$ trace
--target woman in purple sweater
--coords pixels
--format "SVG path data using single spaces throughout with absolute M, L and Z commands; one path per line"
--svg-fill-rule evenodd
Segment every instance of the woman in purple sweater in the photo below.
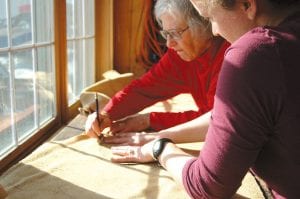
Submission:
M 140 147 L 121 147 L 111 148 L 114 154 L 113 161 L 118 162 L 147 162 L 158 160 L 186 190 L 192 198 L 228 198 L 232 197 L 240 185 L 243 178 L 249 169 L 265 181 L 273 194 L 274 198 L 300 198 L 300 77 L 300 0 L 191 0 L 197 8 L 201 15 L 210 19 L 214 34 L 220 35 L 233 44 L 227 50 L 219 77 L 213 109 L 205 144 L 198 158 L 192 157 L 182 151 L 169 139 L 157 139 Z

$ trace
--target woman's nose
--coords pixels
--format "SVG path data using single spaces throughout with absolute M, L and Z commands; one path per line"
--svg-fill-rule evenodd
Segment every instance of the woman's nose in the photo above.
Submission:
M 168 36 L 166 40 L 166 46 L 169 48 L 173 47 L 177 44 L 176 40 L 175 40 L 169 36 Z
M 214 36 L 219 36 L 219 32 L 217 24 L 213 23 L 211 23 L 212 31 Z

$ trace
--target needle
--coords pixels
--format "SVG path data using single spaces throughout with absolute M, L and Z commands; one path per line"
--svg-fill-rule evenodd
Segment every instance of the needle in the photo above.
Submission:
M 97 120 L 100 128 L 102 122 L 100 122 L 99 113 L 99 107 L 98 100 L 99 102 L 97 93 L 95 93 L 95 98 L 96 108 Z M 97 135 L 100 140 L 101 141 L 102 141 L 103 135 L 101 132 L 100 135 Z

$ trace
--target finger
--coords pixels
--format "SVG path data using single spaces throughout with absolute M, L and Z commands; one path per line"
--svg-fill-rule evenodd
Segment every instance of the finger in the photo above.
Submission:
M 130 146 L 120 146 L 116 147 L 111 147 L 112 154 L 122 156 L 133 156 L 134 154 L 134 148 Z
M 104 140 L 105 143 L 110 144 L 117 144 L 128 143 L 131 139 L 130 137 L 126 137 L 112 136 L 108 136 L 110 137 L 105 137 Z
M 89 137 L 96 138 L 98 137 L 96 133 L 92 130 L 90 130 L 90 131 L 86 133 Z
M 92 113 L 94 114 L 89 115 L 85 124 L 85 132 L 90 136 L 94 136 L 92 135 L 96 132 L 100 132 L 99 129 L 97 121 L 97 117 L 96 113 Z
M 102 129 L 100 125 L 101 125 L 102 121 L 100 118 L 98 122 L 98 120 L 97 117 L 96 117 L 93 123 L 92 127 L 93 131 L 97 134 L 95 135 L 100 135 L 103 129 Z
M 133 147 L 127 146 L 122 146 L 120 147 L 113 147 L 111 148 L 113 156 L 112 155 L 111 161 L 118 163 L 132 162 L 136 162 L 137 160 L 137 156 L 136 158 L 137 152 L 136 154 L 137 149 Z
M 132 163 L 137 162 L 137 159 L 133 157 L 125 156 L 112 156 L 111 159 L 112 162 L 117 163 Z
M 92 129 L 92 125 L 94 120 L 94 118 L 93 114 L 92 114 L 88 116 L 86 121 L 85 124 L 85 130 L 87 133 Z
M 91 129 L 87 132 L 85 132 L 87 136 L 94 138 L 100 138 L 98 139 L 102 138 L 103 135 L 102 134 L 98 135 L 95 131 L 92 130 L 94 129 Z
M 146 134 L 142 133 L 119 133 L 119 134 L 105 138 L 105 140 L 104 142 L 108 144 L 128 145 L 133 146 L 141 146 L 146 143 L 146 142 L 151 140 L 155 138 L 147 138 L 150 137 Z
M 126 127 L 125 123 L 121 122 L 116 122 L 112 124 L 111 127 L 111 132 L 112 134 L 116 134 L 122 132 L 126 132 Z
M 142 142 L 144 139 L 144 135 L 140 133 L 119 133 L 113 136 L 110 136 L 105 138 L 104 142 L 108 144 L 128 145 L 135 146 L 141 146 Z
M 108 115 L 101 115 L 99 119 L 100 120 L 100 124 L 99 127 L 100 125 L 100 129 L 102 132 L 105 128 L 110 127 L 111 127 L 112 123 L 111 120 L 106 116 Z
M 91 127 L 90 129 L 86 130 L 85 133 L 87 136 L 95 138 L 97 137 L 97 133 L 95 132 L 94 131 Z

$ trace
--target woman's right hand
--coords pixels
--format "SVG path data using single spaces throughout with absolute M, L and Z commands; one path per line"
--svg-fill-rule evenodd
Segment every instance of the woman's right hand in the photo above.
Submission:
M 100 113 L 99 116 L 99 121 L 98 123 L 97 113 L 95 112 L 89 115 L 85 124 L 85 132 L 88 136 L 96 138 L 99 137 L 104 129 L 111 126 L 111 122 L 112 123 L 107 113 Z

